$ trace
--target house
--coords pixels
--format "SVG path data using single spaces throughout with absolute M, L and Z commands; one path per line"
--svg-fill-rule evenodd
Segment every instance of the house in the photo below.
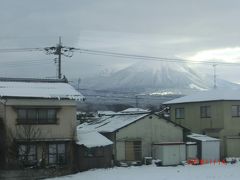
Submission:
M 104 116 L 92 122 L 82 124 L 78 126 L 78 129 L 87 130 L 94 130 L 100 133 L 106 137 L 113 142 L 113 157 L 115 162 L 124 161 L 130 162 L 133 161 L 142 161 L 144 157 L 153 157 L 152 144 L 155 144 L 163 142 L 183 142 L 183 137 L 185 130 L 182 126 L 176 124 L 170 121 L 163 119 L 160 117 L 147 111 L 130 112 L 132 111 L 127 110 L 127 112 L 125 111 L 117 113 L 111 116 Z
M 0 151 L 2 159 L 2 166 L 8 167 L 17 165 L 26 166 L 66 165 L 72 164 L 73 160 L 72 154 L 75 134 L 76 120 L 76 100 L 83 101 L 83 96 L 67 83 L 66 79 L 57 80 L 55 79 L 27 79 L 5 78 L 0 78 L 0 105 L 1 135 L 0 139 L 1 144 Z
M 107 168 L 112 166 L 113 165 L 112 160 L 112 144 L 114 143 L 96 131 L 85 131 L 81 129 L 77 129 L 77 136 L 76 145 L 77 143 L 76 150 L 76 157 L 75 157 L 77 164 L 77 170 L 82 171 L 95 168 Z
M 185 127 L 189 129 L 194 133 L 205 134 L 209 136 L 214 137 L 221 140 L 220 149 L 221 147 L 221 158 L 226 157 L 240 157 L 240 91 L 234 90 L 229 90 L 213 89 L 215 90 L 204 91 L 172 100 L 164 103 L 170 107 L 170 116 L 172 121 Z

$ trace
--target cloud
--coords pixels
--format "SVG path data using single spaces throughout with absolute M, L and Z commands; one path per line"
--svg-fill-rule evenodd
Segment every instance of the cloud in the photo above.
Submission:
M 64 45 L 100 50 L 104 50 L 135 54 L 164 57 L 175 57 L 179 54 L 184 54 L 188 53 L 187 57 L 194 56 L 195 59 L 202 58 L 207 59 L 211 57 L 223 59 L 227 61 L 231 57 L 233 61 L 237 61 L 237 50 L 223 51 L 227 47 L 238 47 L 240 36 L 240 26 L 236 19 L 240 14 L 239 8 L 240 4 L 240 0 L 232 0 L 231 2 L 223 0 L 203 0 L 199 1 L 187 0 L 151 0 L 123 0 L 119 1 L 107 0 L 74 0 L 70 1 L 62 0 L 44 0 L 40 1 L 24 0 L 9 0 L 1 2 L 0 11 L 0 19 L 1 23 L 0 34 L 0 48 L 46 47 L 55 45 L 58 40 L 58 36 L 61 35 L 63 40 Z M 32 52 L 23 54 L 14 53 L 10 54 L 0 54 L 0 60 L 1 64 L 0 71 L 1 75 L 8 76 L 39 76 L 43 77 L 55 75 L 56 68 L 53 62 L 53 56 L 48 56 L 43 53 L 36 54 Z M 121 68 L 137 61 L 130 59 L 124 59 L 75 53 L 71 59 L 63 58 L 63 73 L 70 77 L 83 77 L 106 69 Z M 221 50 L 221 52 L 213 53 L 212 50 Z M 32 63 L 27 63 L 24 61 L 32 61 Z M 24 69 L 19 66 L 26 66 Z M 38 64 L 33 60 L 38 60 Z M 8 63 L 13 61 L 13 65 Z M 9 69 L 11 65 L 12 70 Z
M 196 61 L 215 61 L 232 62 L 240 62 L 240 47 L 234 47 L 232 48 L 228 47 L 230 48 L 212 49 L 200 51 L 189 57 L 185 57 L 188 59 Z

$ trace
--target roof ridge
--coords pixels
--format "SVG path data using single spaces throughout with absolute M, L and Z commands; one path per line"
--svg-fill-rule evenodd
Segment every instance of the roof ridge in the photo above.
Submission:
M 61 79 L 51 79 L 45 78 L 47 79 L 37 78 L 16 78 L 4 77 L 0 77 L 0 81 L 5 82 L 36 82 L 36 83 L 40 82 L 43 83 L 41 82 L 52 83 L 68 83 L 68 81 L 65 77 Z

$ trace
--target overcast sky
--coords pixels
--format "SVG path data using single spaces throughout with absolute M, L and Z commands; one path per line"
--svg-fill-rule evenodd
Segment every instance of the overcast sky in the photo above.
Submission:
M 240 13 L 240 0 L 141 0 L 40 0 L 0 0 L 0 49 L 8 48 L 43 47 L 56 45 L 58 40 L 58 36 L 62 37 L 64 45 L 90 49 L 164 57 L 179 57 L 197 60 L 215 60 L 233 62 L 240 62 L 240 25 L 239 21 Z M 30 52 L 26 53 L 0 53 L 0 76 L 37 77 L 52 77 L 56 75 L 56 67 L 53 56 L 46 55 L 42 52 Z M 136 62 L 138 60 L 124 59 L 75 53 L 73 58 L 63 58 L 63 74 L 70 78 L 86 77 L 103 71 L 115 69 L 120 69 Z M 218 76 L 234 82 L 240 82 L 238 70 L 240 67 L 224 67 L 218 66 Z M 211 73 L 211 67 L 205 65 L 204 68 Z

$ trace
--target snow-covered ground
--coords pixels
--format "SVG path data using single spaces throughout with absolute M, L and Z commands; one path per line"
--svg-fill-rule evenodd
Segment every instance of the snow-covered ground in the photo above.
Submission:
M 130 167 L 126 168 L 122 167 L 118 167 L 107 169 L 101 169 L 91 170 L 84 172 L 79 173 L 72 175 L 62 177 L 54 178 L 54 180 L 80 180 L 78 179 L 87 180 L 156 180 L 175 180 L 173 179 L 182 180 L 196 180 L 194 179 L 201 180 L 209 179 L 226 180 L 240 180 L 240 163 L 237 164 L 214 164 L 199 165 L 197 166 L 191 165 L 172 167 L 157 167 L 153 165 L 148 166 Z

